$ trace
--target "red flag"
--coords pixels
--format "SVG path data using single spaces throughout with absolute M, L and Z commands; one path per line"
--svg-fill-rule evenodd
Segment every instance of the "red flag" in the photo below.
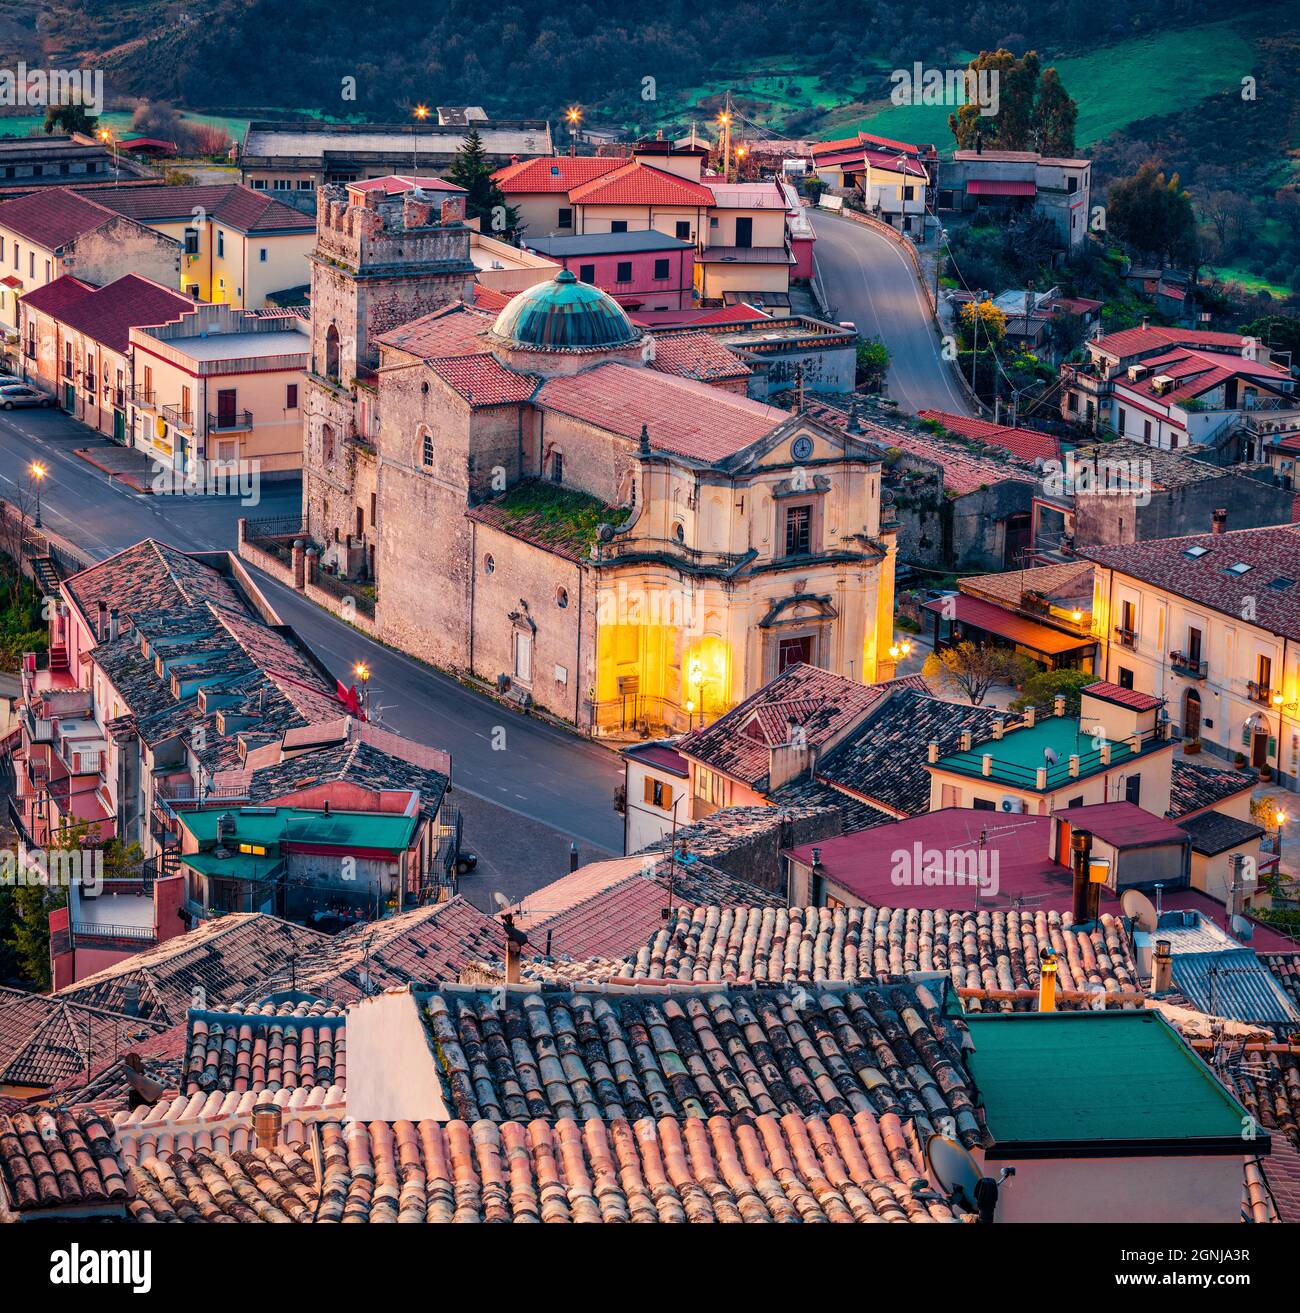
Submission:
M 362 710 L 358 693 L 354 684 L 351 688 L 346 688 L 340 681 L 336 681 L 337 687 L 336 696 L 350 714 L 365 719 L 364 714 Z

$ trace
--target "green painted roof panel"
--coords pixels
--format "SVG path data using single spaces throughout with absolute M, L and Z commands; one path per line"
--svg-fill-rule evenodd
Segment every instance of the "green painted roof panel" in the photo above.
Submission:
M 416 817 L 393 813 L 333 811 L 329 814 L 296 808 L 214 808 L 179 811 L 178 815 L 183 825 L 201 843 L 216 842 L 218 818 L 224 815 L 234 816 L 235 825 L 234 842 L 273 844 L 292 842 L 350 849 L 376 849 L 399 851 L 408 847 L 416 825 Z

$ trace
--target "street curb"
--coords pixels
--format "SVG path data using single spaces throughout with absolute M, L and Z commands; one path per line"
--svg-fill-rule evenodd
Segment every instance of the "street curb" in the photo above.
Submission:
M 93 449 L 85 448 L 73 448 L 73 454 L 109 476 L 110 480 L 115 480 L 124 484 L 140 494 L 152 495 L 153 491 L 152 486 L 141 484 L 135 475 L 127 473 L 121 473 L 112 469 L 95 458 L 93 454 Z

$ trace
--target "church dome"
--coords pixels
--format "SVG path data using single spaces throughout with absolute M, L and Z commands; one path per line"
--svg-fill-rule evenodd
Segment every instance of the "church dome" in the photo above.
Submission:
M 563 268 L 553 280 L 537 284 L 513 297 L 500 312 L 494 324 L 493 334 L 507 344 L 530 350 L 591 350 L 624 346 L 634 343 L 642 336 L 620 305 L 610 296 L 593 285 L 579 281 L 571 271 Z

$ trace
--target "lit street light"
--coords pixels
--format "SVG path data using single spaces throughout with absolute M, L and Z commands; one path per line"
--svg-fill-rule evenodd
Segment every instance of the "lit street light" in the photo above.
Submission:
M 418 123 L 425 121 L 428 117 L 430 112 L 428 106 L 422 103 L 416 105 L 413 110 L 413 116 L 417 121 L 417 125 L 413 129 L 412 179 L 413 183 L 418 175 Z
M 46 473 L 45 467 L 39 462 L 33 462 L 30 467 L 30 473 L 35 482 L 36 496 L 36 510 L 34 522 L 34 528 L 38 529 L 42 528 L 41 509 L 41 485 Z
M 353 673 L 362 686 L 363 711 L 366 719 L 369 719 L 369 697 L 368 686 L 371 673 L 366 663 L 359 660 L 354 666 Z

